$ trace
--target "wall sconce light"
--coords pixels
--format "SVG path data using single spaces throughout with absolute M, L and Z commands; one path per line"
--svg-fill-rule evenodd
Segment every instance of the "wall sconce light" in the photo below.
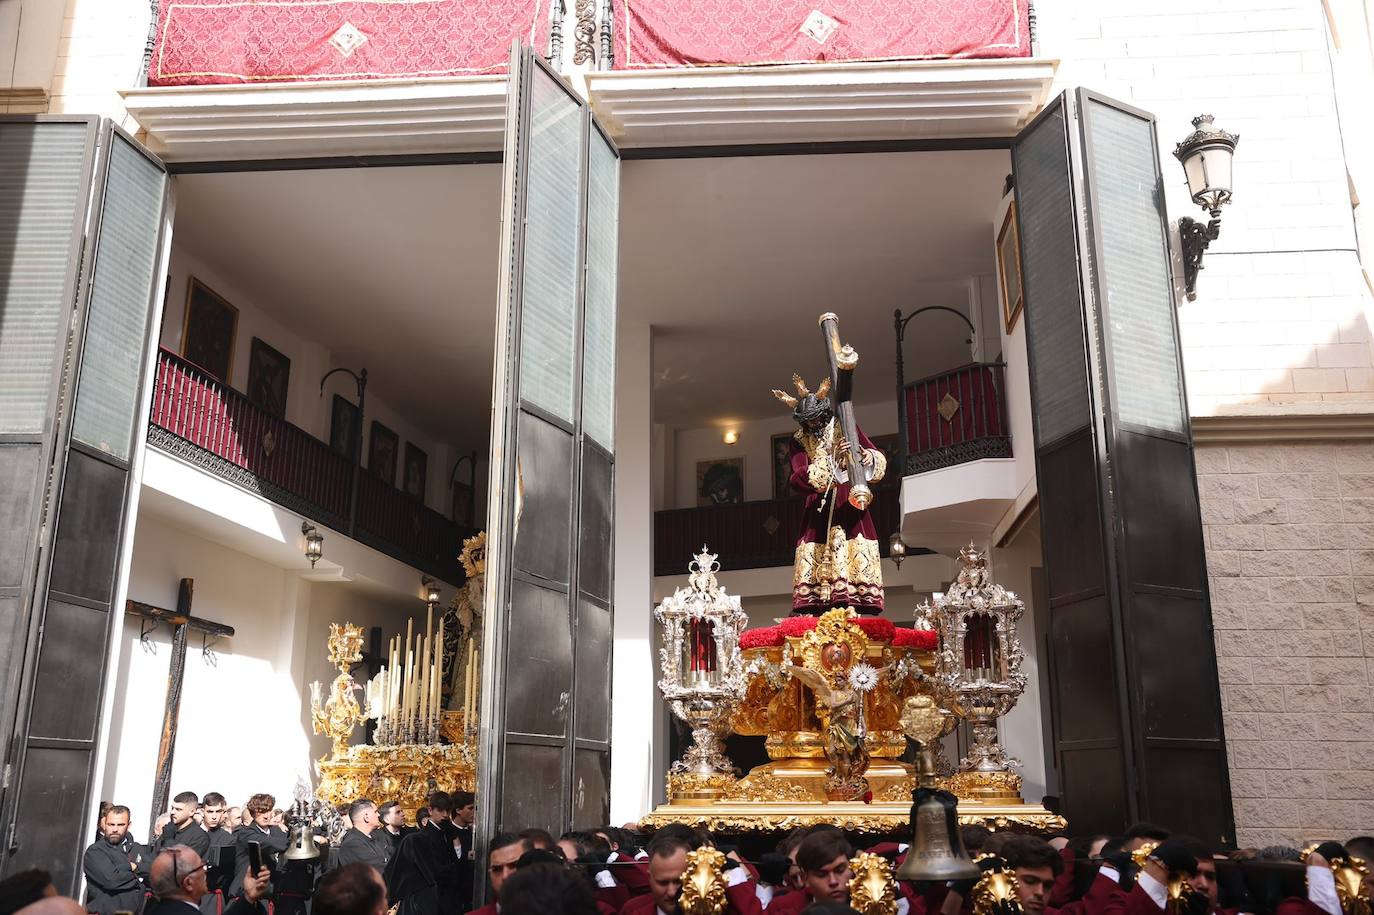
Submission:
M 725 431 L 723 438 L 724 443 L 728 445 L 733 445 L 737 443 L 739 438 L 739 433 L 734 429 Z
M 323 537 L 315 527 L 306 522 L 302 522 L 301 530 L 306 539 L 305 557 L 310 561 L 312 570 L 323 554 L 322 549 Z
M 441 595 L 436 580 L 426 575 L 421 577 L 422 589 L 425 591 L 427 603 L 434 605 L 439 603 Z
M 1192 200 L 1208 212 L 1211 218 L 1205 227 L 1189 217 L 1180 218 L 1179 225 L 1186 293 L 1189 301 L 1195 300 L 1197 275 L 1202 266 L 1203 255 L 1210 242 L 1219 237 L 1221 207 L 1231 200 L 1233 156 L 1239 137 L 1213 126 L 1213 115 L 1203 114 L 1192 119 L 1195 131 L 1177 145 L 1174 154 L 1183 166 Z
M 907 547 L 903 540 L 900 531 L 893 533 L 889 539 L 889 558 L 893 561 L 895 566 L 899 569 L 907 554 Z

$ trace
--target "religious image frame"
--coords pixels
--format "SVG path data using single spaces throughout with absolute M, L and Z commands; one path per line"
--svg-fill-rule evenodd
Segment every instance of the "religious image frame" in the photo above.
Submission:
M 1015 201 L 1009 204 L 997 237 L 997 252 L 998 274 L 1006 333 L 1011 334 L 1024 307 L 1024 287 L 1020 255 L 1019 226 Z M 1010 286 L 1013 278 L 1015 283 L 1014 297 Z
M 427 453 L 413 442 L 406 441 L 404 451 L 404 459 L 402 463 L 400 486 L 403 492 L 422 503 L 425 501 L 428 480 L 427 468 L 428 458 Z M 416 487 L 412 489 L 412 483 L 419 483 Z M 411 478 L 414 470 L 414 479 Z
M 745 459 L 743 455 L 699 460 L 696 464 L 695 485 L 696 501 L 697 507 L 708 507 L 724 505 L 742 504 L 746 499 Z M 707 475 L 714 466 L 726 467 L 733 471 L 738 483 L 738 498 L 721 502 L 714 502 L 703 492 Z
M 251 338 L 248 378 L 245 393 L 249 401 L 276 418 L 285 419 L 289 389 L 291 359 L 260 338 L 255 336 Z
M 231 386 L 239 313 L 237 308 L 195 276 L 189 276 L 181 337 L 181 353 L 183 357 L 225 384 Z M 228 320 L 227 341 L 224 346 L 223 366 L 208 364 L 201 350 L 205 345 L 217 342 L 203 335 L 224 336 L 224 320 Z M 212 316 L 218 319 L 213 324 L 195 319 L 196 312 L 206 308 L 213 309 Z
M 395 486 L 398 467 L 401 463 L 400 440 L 396 432 L 377 420 L 372 420 L 368 448 L 368 471 L 378 477 L 391 486 Z
M 790 484 L 791 471 L 790 458 L 790 444 L 796 436 L 793 432 L 777 433 L 770 437 L 770 458 L 772 474 L 772 495 L 775 500 L 785 499 L 792 495 Z

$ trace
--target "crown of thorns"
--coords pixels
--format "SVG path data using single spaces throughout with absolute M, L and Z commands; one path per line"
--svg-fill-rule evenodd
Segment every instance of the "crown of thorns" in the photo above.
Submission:
M 795 409 L 801 401 L 809 397 L 813 397 L 817 400 L 823 400 L 828 397 L 831 386 L 831 379 L 827 377 L 819 385 L 815 392 L 810 391 L 802 377 L 794 373 L 792 377 L 792 381 L 798 396 L 793 396 L 782 390 L 773 389 L 772 394 L 780 401 L 789 407 Z

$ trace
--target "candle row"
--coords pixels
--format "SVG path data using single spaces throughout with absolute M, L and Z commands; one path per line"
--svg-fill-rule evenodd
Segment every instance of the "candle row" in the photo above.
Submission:
M 393 637 L 388 647 L 388 663 L 368 687 L 367 695 L 369 712 L 378 721 L 373 743 L 384 745 L 438 743 L 443 675 L 444 620 L 441 615 L 437 636 L 433 628 L 433 605 L 429 605 L 424 636 L 413 632 L 413 621 L 408 620 L 404 643 L 399 635 Z

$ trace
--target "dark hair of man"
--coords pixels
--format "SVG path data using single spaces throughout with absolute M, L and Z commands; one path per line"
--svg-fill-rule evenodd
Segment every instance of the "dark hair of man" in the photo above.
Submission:
M 563 868 L 567 863 L 561 851 L 556 849 L 549 849 L 535 848 L 523 853 L 517 861 L 516 868 L 521 869 L 540 864 L 552 864 Z
M 1076 836 L 1069 839 L 1067 847 L 1073 851 L 1075 858 L 1085 860 L 1089 858 L 1093 845 L 1100 841 L 1110 842 L 1111 837 L 1104 834 L 1091 834 L 1082 836 Z M 1107 850 L 1104 845 L 1103 852 Z
M 1125 840 L 1138 839 L 1149 839 L 1155 841 L 1162 842 L 1170 837 L 1170 831 L 1161 826 L 1148 822 L 1138 822 L 1127 829 L 1124 835 Z
M 1210 860 L 1215 856 L 1215 850 L 1200 839 L 1192 836 L 1175 834 L 1168 840 L 1180 846 L 1199 861 Z
M 514 833 L 503 832 L 497 834 L 490 842 L 488 848 L 488 854 L 518 844 L 522 845 L 522 854 L 531 851 L 533 847 L 528 839 Z
M 1363 859 L 1367 865 L 1374 867 L 1374 837 L 1368 836 L 1356 836 L 1343 843 L 1348 854 Z
M 776 850 L 785 855 L 790 855 L 791 852 L 798 847 L 807 834 L 805 828 L 799 827 L 790 831 L 778 844 Z
M 692 849 L 689 841 L 676 834 L 662 835 L 655 835 L 646 848 L 649 859 L 658 858 L 671 858 L 679 852 L 690 852 Z
M 968 824 L 960 828 L 961 839 L 967 851 L 972 855 L 982 850 L 986 841 L 992 832 L 986 828 L 976 824 Z
M 704 830 L 699 830 L 680 823 L 671 823 L 662 827 L 653 834 L 648 844 L 652 845 L 654 841 L 663 836 L 674 836 L 685 842 L 692 851 L 696 850 L 704 845 L 713 842 L 710 834 Z
M 429 808 L 426 806 L 422 806 L 416 810 L 416 821 L 417 825 L 423 825 L 429 818 Z
M 549 849 L 555 846 L 556 842 L 551 833 L 546 830 L 535 827 L 525 829 L 517 834 L 531 844 L 534 848 Z
M 1001 845 L 1000 855 L 1006 862 L 1008 867 L 1014 870 L 1018 868 L 1048 868 L 1057 876 L 1063 868 L 1063 860 L 1058 851 L 1042 839 L 1034 836 L 1014 835 Z
M 106 808 L 104 815 L 106 817 L 121 814 L 127 816 L 131 815 L 130 809 L 126 805 L 113 804 Z
M 432 809 L 436 809 L 444 811 L 450 811 L 453 807 L 452 798 L 447 792 L 441 791 L 437 791 L 430 794 L 427 799 L 427 806 Z
M 500 894 L 500 908 L 502 915 L 549 915 L 554 912 L 563 915 L 599 915 L 596 901 L 588 882 L 577 873 L 557 865 L 541 863 L 522 868 L 507 879 Z
M 1013 834 L 1003 831 L 994 831 L 984 841 L 980 851 L 984 854 L 1000 855 L 1003 847 Z
M 451 799 L 451 809 L 455 811 L 467 806 L 475 804 L 475 796 L 472 792 L 464 791 L 460 791 L 452 794 Z
M 205 806 L 226 805 L 226 800 L 224 796 L 217 792 L 209 792 L 203 797 L 202 802 Z
M 197 805 L 200 803 L 198 795 L 194 792 L 187 791 L 176 794 L 173 799 L 173 802 L 178 803 Z
M 34 868 L 18 872 L 0 882 L 0 915 L 8 915 L 43 898 L 48 888 L 52 886 L 51 875 L 45 870 Z
M 400 806 L 397 801 L 386 801 L 377 808 L 378 812 L 379 818 L 385 817 L 391 810 Z
M 254 815 L 273 811 L 275 807 L 275 799 L 273 795 L 265 793 L 259 793 L 251 796 L 245 806 L 250 813 Z
M 841 856 L 847 859 L 854 856 L 854 848 L 839 830 L 832 829 L 812 831 L 798 846 L 796 858 L 797 864 L 803 871 L 818 872 L 824 869 Z
M 375 803 L 371 800 L 367 798 L 361 798 L 349 806 L 347 812 L 350 820 L 360 815 L 366 810 L 370 808 L 375 808 Z
M 374 867 L 362 862 L 354 862 L 331 871 L 320 881 L 313 898 L 311 915 L 370 915 L 379 908 L 385 908 L 385 889 Z

